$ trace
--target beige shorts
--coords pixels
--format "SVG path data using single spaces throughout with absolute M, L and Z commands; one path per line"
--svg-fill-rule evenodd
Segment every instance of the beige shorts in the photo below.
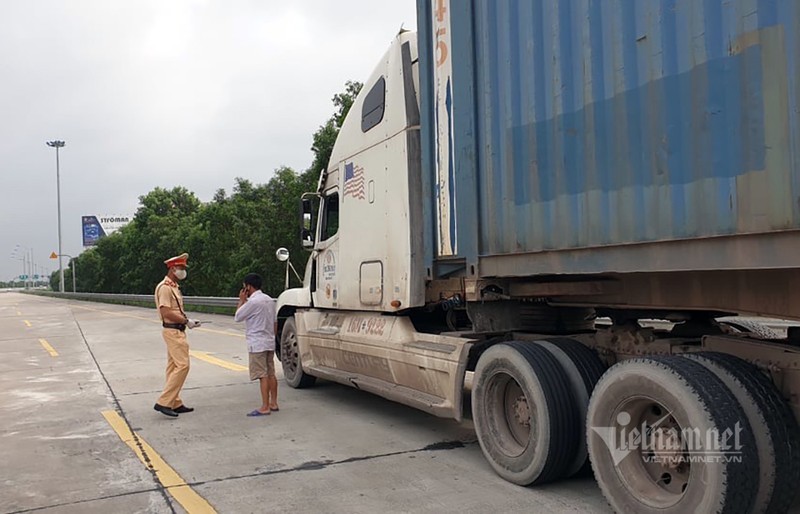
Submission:
M 275 377 L 274 351 L 263 351 L 265 352 L 249 353 L 249 371 L 251 380 L 255 380 L 267 377 Z

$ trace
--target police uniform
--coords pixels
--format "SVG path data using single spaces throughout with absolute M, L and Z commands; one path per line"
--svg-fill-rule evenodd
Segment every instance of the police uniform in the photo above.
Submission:
M 185 331 L 187 327 L 185 323 L 173 323 L 165 321 L 162 316 L 162 335 L 167 347 L 166 383 L 162 394 L 157 401 L 155 408 L 160 411 L 160 407 L 179 412 L 187 412 L 191 409 L 184 407 L 180 396 L 180 392 L 188 374 L 190 365 L 189 354 L 189 348 Z M 155 287 L 155 299 L 156 307 L 161 317 L 161 307 L 165 307 L 180 314 L 181 318 L 188 320 L 185 314 L 182 295 L 177 283 L 167 276 Z M 188 254 L 185 253 L 164 261 L 168 268 L 175 266 L 187 267 Z

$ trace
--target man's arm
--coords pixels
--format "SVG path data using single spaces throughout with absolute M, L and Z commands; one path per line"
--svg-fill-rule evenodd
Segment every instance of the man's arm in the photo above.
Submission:
M 270 298 L 266 306 L 267 319 L 266 323 L 268 327 L 272 326 L 272 332 L 275 337 L 278 333 L 278 322 L 277 317 L 276 306 L 277 302 L 271 298 Z
M 254 302 L 243 301 L 240 299 L 239 305 L 235 313 L 234 319 L 237 323 L 245 320 L 253 314 L 257 308 Z
M 167 323 L 171 323 L 184 324 L 188 321 L 180 309 L 173 307 L 172 299 L 173 300 L 172 294 L 168 287 L 161 285 L 156 289 L 156 300 L 159 313 L 163 321 Z
M 171 308 L 167 306 L 159 306 L 159 310 L 161 317 L 165 322 L 170 323 L 183 324 L 187 323 L 188 319 L 179 311 Z
M 237 308 L 237 310 L 248 301 L 246 300 L 248 299 L 246 294 L 245 289 L 241 289 L 239 293 Z

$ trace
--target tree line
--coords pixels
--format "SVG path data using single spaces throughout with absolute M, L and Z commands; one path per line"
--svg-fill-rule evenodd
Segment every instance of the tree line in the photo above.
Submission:
M 293 263 L 301 274 L 307 257 L 299 243 L 299 200 L 303 192 L 316 190 L 319 174 L 327 165 L 334 143 L 345 117 L 362 86 L 359 82 L 348 81 L 343 92 L 333 96 L 334 114 L 313 134 L 313 161 L 308 169 L 299 173 L 288 167 L 279 167 L 267 184 L 255 184 L 246 179 L 236 178 L 231 194 L 219 188 L 210 203 L 201 202 L 194 193 L 181 186 L 168 189 L 158 187 L 139 198 L 140 204 L 131 222 L 111 235 L 101 238 L 96 246 L 84 251 L 64 271 L 65 292 L 72 290 L 72 273 L 75 268 L 77 290 L 81 292 L 150 294 L 165 274 L 164 259 L 185 252 L 189 253 L 188 277 L 182 284 L 183 294 L 195 296 L 237 296 L 242 277 L 249 272 L 260 273 L 264 279 L 264 290 L 274 298 L 284 289 L 285 263 L 276 261 L 275 252 L 278 247 L 288 248 Z M 59 274 L 56 270 L 50 277 L 51 289 L 59 291 Z M 290 284 L 297 287 L 297 280 L 291 273 Z

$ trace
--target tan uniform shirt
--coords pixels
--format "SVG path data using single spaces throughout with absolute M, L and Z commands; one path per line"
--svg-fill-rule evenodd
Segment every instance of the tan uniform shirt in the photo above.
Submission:
M 160 308 L 163 306 L 168 308 L 185 317 L 183 303 L 183 298 L 178 285 L 167 276 L 157 286 L 155 290 L 155 302 L 160 316 Z M 162 322 L 164 321 L 162 317 Z

